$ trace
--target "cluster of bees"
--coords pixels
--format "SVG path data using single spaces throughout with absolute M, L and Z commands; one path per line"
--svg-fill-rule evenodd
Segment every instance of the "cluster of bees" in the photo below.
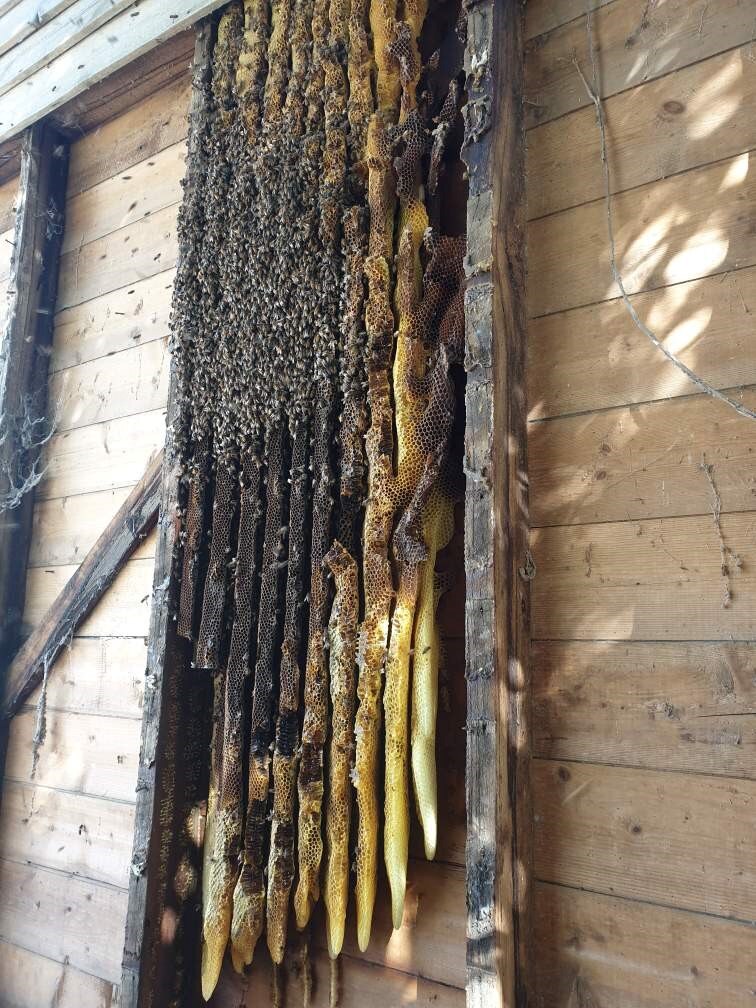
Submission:
M 383 837 L 395 928 L 401 925 L 408 861 L 410 765 L 418 814 L 429 859 L 436 848 L 435 728 L 440 651 L 435 611 L 441 589 L 435 557 L 451 539 L 460 460 L 449 450 L 456 396 L 450 372 L 462 356 L 462 239 L 439 235 L 437 190 L 448 138 L 459 115 L 456 70 L 438 73 L 438 54 L 423 67 L 419 43 L 427 13 L 425 0 L 344 0 L 246 0 L 228 6 L 218 24 L 205 114 L 194 122 L 188 184 L 179 224 L 181 255 L 174 292 L 173 346 L 179 419 L 172 435 L 186 474 L 178 632 L 193 642 L 195 667 L 213 670 L 214 706 L 208 810 L 204 842 L 202 988 L 210 999 L 227 949 L 237 971 L 249 966 L 263 932 L 274 964 L 284 959 L 290 913 L 304 930 L 322 892 L 330 957 L 341 954 L 353 865 L 359 947 L 368 946 L 376 894 L 381 778 L 385 778 Z

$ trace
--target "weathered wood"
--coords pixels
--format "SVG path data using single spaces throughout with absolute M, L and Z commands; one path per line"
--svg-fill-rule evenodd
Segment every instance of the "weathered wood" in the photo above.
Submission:
M 186 138 L 187 128 L 187 109 L 189 104 L 191 83 L 188 58 L 177 61 L 176 72 L 178 76 L 153 93 L 134 103 L 102 125 L 72 143 L 70 160 L 68 194 L 72 198 L 95 185 L 105 181 Z
M 553 30 L 568 22 L 585 14 L 586 8 L 586 0 L 561 0 L 557 3 L 552 0 L 528 0 L 525 6 L 525 27 L 524 36 L 526 40 Z M 605 4 L 614 2 L 614 0 L 592 0 L 590 9 L 596 9 Z
M 143 346 L 137 345 L 113 355 L 81 364 L 53 374 L 50 381 L 50 399 L 57 404 L 58 430 L 63 431 L 159 409 L 165 406 L 167 396 L 169 352 L 166 341 L 147 341 Z
M 528 388 L 531 420 L 639 402 L 648 402 L 695 393 L 695 388 L 636 327 L 621 300 L 617 299 L 547 316 L 529 322 Z M 750 326 L 751 306 L 756 304 L 756 267 L 745 267 L 726 274 L 666 287 L 632 298 L 637 311 L 652 326 L 658 337 L 690 367 L 718 390 L 756 384 L 756 346 Z
M 175 265 L 177 256 L 176 225 L 179 204 L 175 203 L 151 215 L 121 229 L 78 247 L 62 255 L 60 265 L 59 309 L 68 308 L 164 271 Z
M 69 496 L 135 484 L 142 476 L 148 463 L 162 447 L 165 439 L 165 410 L 156 410 L 150 412 L 91 425 L 55 435 L 47 445 L 44 458 L 45 474 L 36 496 L 41 499 Z
M 756 263 L 756 234 L 749 224 L 756 210 L 756 173 L 749 170 L 749 158 L 746 154 L 631 190 L 613 197 L 612 206 L 617 264 L 629 294 L 725 272 Z M 532 280 L 528 288 L 528 305 L 531 318 L 617 297 L 619 292 L 611 277 L 605 202 L 600 200 L 529 223 L 529 269 Z
M 533 796 L 539 819 L 534 848 L 535 869 L 538 879 L 750 922 L 756 918 L 756 835 L 753 829 L 756 782 L 694 774 L 682 777 L 678 773 L 535 759 L 533 763 Z
M 141 719 L 146 659 L 146 640 L 142 638 L 114 637 L 92 638 L 74 637 L 69 646 L 57 658 L 55 674 L 49 679 L 47 689 L 47 709 L 51 711 L 62 710 L 83 713 Z M 27 698 L 30 705 L 35 707 L 41 686 Z
M 756 656 L 750 644 L 600 642 L 542 642 L 533 644 L 533 754 L 540 757 L 706 773 L 756 779 Z
M 118 981 L 118 950 L 126 902 L 125 890 L 39 867 L 0 860 L 0 940 L 16 941 L 31 951 L 40 953 L 61 963 L 69 962 L 76 968 L 114 983 Z
M 15 47 L 39 30 L 60 12 L 71 6 L 73 0 L 22 0 L 13 6 L 9 12 L 0 16 L 0 56 Z
M 756 124 L 751 111 L 756 101 L 756 62 L 751 59 L 750 43 L 624 92 L 605 100 L 604 111 L 609 132 L 608 156 L 613 192 L 625 190 L 753 149 L 756 145 Z M 596 127 L 595 109 L 592 105 L 530 131 L 527 136 L 528 213 L 532 219 L 605 196 L 599 133 Z
M 626 640 L 750 640 L 756 637 L 756 558 L 754 554 L 753 513 L 724 515 L 721 520 L 724 542 L 741 560 L 741 567 L 731 564 L 731 604 L 723 607 L 726 583 L 723 577 L 719 537 L 711 514 L 692 517 L 542 528 L 533 532 L 532 549 L 537 571 L 532 584 L 532 631 L 534 639 Z
M 596 10 L 593 16 L 593 32 L 597 45 L 596 58 L 603 97 L 680 69 L 713 55 L 749 43 L 754 32 L 750 12 L 739 0 L 691 0 L 653 5 L 644 0 L 615 0 Z M 590 77 L 584 3 L 581 16 L 548 35 L 529 42 L 526 53 L 526 124 L 529 128 L 591 103 L 574 65 L 575 57 Z
M 168 334 L 174 271 L 168 270 L 154 276 L 100 296 L 80 305 L 58 312 L 55 318 L 55 337 L 50 367 L 52 373 L 63 369 L 158 339 L 164 339 Z
M 750 1008 L 753 1003 L 753 979 L 756 974 L 756 950 L 754 927 L 697 914 L 584 892 L 561 886 L 537 884 L 535 888 L 535 921 L 539 968 L 535 976 L 535 1008 L 688 1008 L 705 1005 Z
M 472 1008 L 510 1008 L 525 1001 L 529 874 L 527 674 L 528 583 L 517 573 L 525 564 L 527 545 L 527 503 L 524 264 L 523 68 L 521 6 L 514 0 L 483 2 L 469 6 L 465 68 L 468 76 L 462 156 L 468 167 L 466 337 L 465 528 L 467 717 L 467 1004 Z
M 57 132 L 44 122 L 36 124 L 25 136 L 10 269 L 8 310 L 0 352 L 0 416 L 3 429 L 0 444 L 0 494 L 4 496 L 12 486 L 21 486 L 38 463 L 40 437 L 46 433 L 48 364 L 52 337 L 52 315 L 56 299 L 59 251 L 63 227 L 68 148 Z M 24 601 L 24 579 L 32 521 L 33 486 L 14 508 L 3 511 L 0 528 L 0 669 L 4 669 L 17 643 Z
M 128 884 L 128 869 L 134 811 L 133 804 L 78 794 L 64 793 L 55 789 L 6 781 L 3 788 L 3 813 L 0 819 L 0 858 L 20 862 L 24 861 L 125 888 Z
M 0 62 L 0 94 L 26 79 L 46 63 L 69 49 L 129 5 L 132 0 L 64 0 L 65 9 L 53 16 L 47 12 L 47 17 L 40 20 L 38 9 L 32 18 L 17 36 L 15 42 L 9 38 L 5 49 L 11 49 Z M 34 8 L 40 8 L 39 0 L 32 0 Z M 0 38 L 4 28 L 0 22 Z M 0 42 L 0 53 L 4 49 Z M 60 2 L 56 6 L 60 9 Z
M 180 201 L 182 192 L 181 183 L 184 174 L 186 146 L 182 140 L 155 154 L 151 154 L 120 172 L 74 196 L 69 195 L 66 211 L 66 232 L 63 239 L 63 254 L 136 222 Z
M 0 185 L 0 232 L 4 232 L 13 225 L 15 214 L 15 203 L 18 191 L 18 178 L 14 177 L 9 179 Z
M 60 1008 L 117 1008 L 117 988 L 109 982 L 85 973 L 64 962 L 57 962 L 44 953 L 33 952 L 5 941 L 0 941 L 0 974 L 3 979 L 3 996 L 12 1008 L 24 1008 L 28 1005 L 53 1005 Z
M 157 518 L 162 457 L 158 455 L 86 557 L 42 622 L 24 644 L 9 668 L 5 684 L 3 707 L 5 716 L 12 716 L 29 693 L 40 681 L 67 640 L 95 606 L 135 548 L 153 526 Z
M 756 487 L 756 459 L 753 452 L 754 421 L 740 416 L 734 409 L 700 394 L 665 402 L 636 405 L 530 424 L 529 451 L 532 500 L 531 520 L 534 526 L 671 517 L 710 513 L 714 502 L 710 482 L 701 468 L 703 457 L 711 465 L 722 513 L 751 511 Z M 748 407 L 756 407 L 756 394 L 752 390 L 731 393 Z
M 133 852 L 123 959 L 121 1002 L 123 1008 L 144 1008 L 186 998 L 199 1000 L 199 894 L 196 880 L 201 870 L 198 859 L 202 844 L 200 822 L 190 839 L 188 823 L 195 821 L 207 797 L 207 753 L 210 739 L 211 677 L 191 669 L 191 645 L 176 636 L 174 615 L 177 610 L 180 555 L 181 470 L 173 436 L 174 425 L 178 420 L 177 374 L 172 365 L 168 398 L 168 420 L 162 476 L 160 515 L 154 570 L 155 604 L 151 612 Z M 196 31 L 186 187 L 201 185 L 205 169 L 202 147 L 209 120 L 209 93 L 214 27 L 209 20 Z M 175 876 L 180 865 L 194 867 L 194 885 L 175 885 Z M 163 921 L 173 923 L 167 938 Z
M 10 737 L 6 767 L 6 778 L 25 783 L 126 802 L 134 802 L 137 766 L 137 750 L 140 726 L 138 720 L 133 718 L 107 717 L 63 711 L 50 711 L 47 715 L 47 733 L 44 744 L 40 747 L 36 776 L 31 779 L 33 739 L 37 712 L 31 708 L 24 708 L 10 721 Z
M 0 141 L 10 138 L 25 127 L 69 101 L 93 84 L 134 60 L 139 56 L 221 6 L 223 0 L 188 0 L 169 6 L 160 0 L 140 0 L 67 50 L 0 97 Z

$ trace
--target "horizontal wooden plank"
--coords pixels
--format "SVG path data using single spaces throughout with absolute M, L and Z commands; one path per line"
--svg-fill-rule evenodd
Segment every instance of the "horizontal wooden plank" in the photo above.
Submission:
M 465 985 L 465 868 L 411 859 L 408 869 L 407 892 L 402 926 L 397 932 L 392 929 L 390 899 L 387 882 L 382 872 L 379 877 L 371 940 L 365 953 L 359 953 L 356 940 L 356 926 L 353 906 L 349 911 L 344 947 L 345 953 L 378 964 L 463 989 Z M 313 927 L 313 939 L 321 948 L 326 945 L 321 903 Z
M 55 404 L 58 431 L 64 431 L 149 411 L 158 410 L 166 406 L 168 389 L 169 354 L 166 339 L 159 341 L 152 341 L 54 373 L 50 381 L 50 401 Z
M 339 978 L 340 1004 L 346 1006 L 358 1005 L 362 1008 L 383 1008 L 408 1005 L 420 1008 L 465 1008 L 465 991 L 344 955 L 339 959 Z M 227 962 L 218 986 L 211 1002 L 214 1008 L 251 1008 L 270 1003 L 271 971 L 267 949 L 260 948 L 255 954 L 254 964 L 246 978 L 236 974 Z M 330 961 L 326 953 L 312 948 L 310 957 L 313 985 L 310 1002 L 303 1002 L 302 973 L 293 954 L 291 959 L 296 968 L 287 971 L 285 1004 L 293 1006 L 308 1003 L 314 1008 L 329 1008 Z
M 754 553 L 754 513 L 724 515 L 721 520 L 724 542 L 741 560 L 741 569 L 734 567 L 730 579 L 732 599 L 727 609 L 723 606 L 725 590 L 719 540 L 711 515 L 695 517 L 534 529 L 531 547 L 537 570 L 531 586 L 532 635 L 536 639 L 651 640 L 752 640 L 756 635 L 756 557 Z
M 137 637 L 146 635 L 149 619 L 149 611 L 152 588 L 153 558 L 129 560 L 118 574 L 102 600 L 82 623 L 77 633 L 81 636 L 124 636 Z M 29 627 L 35 627 L 42 619 L 76 569 L 78 565 L 64 565 L 48 568 L 31 568 L 27 577 L 27 591 L 24 624 Z
M 533 917 L 538 968 L 534 970 L 536 1008 L 577 1008 L 582 1005 L 604 1008 L 687 1008 L 725 1005 L 729 1008 L 751 1008 L 753 1001 L 753 980 L 756 975 L 756 941 L 753 927 L 701 915 L 545 884 L 535 884 Z
M 41 25 L 37 24 L 24 40 L 15 45 L 0 62 L 0 95 L 27 78 L 46 63 L 63 53 L 129 5 L 132 0 L 67 0 L 65 10 Z
M 187 131 L 187 116 L 191 87 L 187 63 L 187 72 L 158 91 L 133 104 L 119 115 L 71 144 L 68 186 L 68 194 L 71 198 L 99 183 L 123 173 L 132 166 L 185 139 Z
M 617 299 L 532 320 L 528 328 L 529 353 L 528 388 L 531 419 L 692 394 L 697 389 L 636 327 L 622 301 Z M 751 338 L 750 316 L 756 301 L 756 268 L 749 267 L 718 276 L 677 284 L 632 298 L 639 315 L 646 320 L 668 349 L 677 354 L 683 362 L 718 390 L 756 383 L 756 342 Z
M 625 190 L 756 148 L 756 124 L 751 111 L 756 101 L 756 64 L 751 58 L 750 45 L 724 53 L 608 99 L 604 108 L 609 137 L 608 155 L 613 193 Z M 532 130 L 527 134 L 528 214 L 532 219 L 604 196 L 604 180 L 594 105 Z
M 193 24 L 221 5 L 220 0 L 188 0 L 167 6 L 160 0 L 143 0 L 127 9 L 0 97 L 0 141 L 12 137 L 26 126 L 53 111 L 92 85 L 176 33 Z
M 67 308 L 162 272 L 174 266 L 177 258 L 176 224 L 178 204 L 174 204 L 119 230 L 69 251 L 61 257 L 57 305 L 59 309 Z
M 617 261 L 628 294 L 675 284 L 756 263 L 756 231 L 750 226 L 756 209 L 756 173 L 750 171 L 748 154 L 619 194 L 612 202 Z M 611 277 L 605 203 L 601 200 L 529 223 L 529 272 L 528 303 L 530 316 L 538 316 L 616 297 L 619 293 Z
M 145 638 L 108 637 L 74 637 L 68 647 L 62 651 L 51 668 L 47 688 L 47 709 L 141 719 L 147 651 Z M 28 698 L 28 705 L 35 708 L 42 687 L 38 687 Z
M 20 862 L 24 861 L 125 888 L 128 884 L 133 837 L 134 807 L 130 804 L 94 797 L 60 792 L 51 788 L 23 785 L 7 780 L 3 788 L 3 814 L 0 823 L 0 858 Z
M 754 451 L 754 421 L 704 394 L 662 402 L 638 405 L 544 421 L 530 425 L 528 443 L 532 522 L 533 526 L 705 514 L 715 505 L 711 484 L 701 467 L 703 457 L 710 466 L 723 512 L 749 511 L 756 506 L 756 455 Z M 737 395 L 752 410 L 756 405 L 756 390 Z
M 116 984 L 120 981 L 122 947 L 127 895 L 123 890 L 35 866 L 0 860 L 0 940 L 17 943 L 30 950 Z
M 180 141 L 68 199 L 66 206 L 66 225 L 62 248 L 63 254 L 122 228 L 131 226 L 142 219 L 180 201 L 182 192 L 181 183 L 185 170 L 186 143 Z
M 74 365 L 105 356 L 154 340 L 163 339 L 168 336 L 173 282 L 175 271 L 171 269 L 62 311 L 56 314 L 53 353 L 50 364 L 52 373 Z
M 39 501 L 35 504 L 33 530 L 28 567 L 44 567 L 77 564 L 81 562 L 120 507 L 128 497 L 132 486 L 94 493 Z M 154 556 L 154 536 L 149 534 L 131 555 L 135 558 L 146 558 Z
M 747 921 L 756 920 L 756 834 L 752 827 L 756 782 L 567 762 L 533 760 L 533 805 L 537 828 L 534 832 L 534 861 L 536 876 L 541 880 Z
M 163 446 L 165 438 L 165 412 L 158 410 L 56 434 L 48 444 L 44 457 L 45 477 L 37 489 L 37 499 L 71 496 L 135 484 L 142 476 L 148 463 Z
M 11 720 L 5 772 L 7 778 L 19 782 L 126 802 L 134 802 L 139 750 L 140 724 L 136 719 L 74 713 L 67 711 L 47 711 L 47 735 L 39 751 L 39 759 L 35 779 L 31 780 L 32 758 L 32 745 L 37 711 L 25 707 Z
M 11 8 L 9 12 L 0 16 L 0 55 L 3 55 L 37 32 L 53 18 L 72 4 L 72 0 L 22 0 Z
M 581 0 L 561 0 L 558 4 L 550 0 L 528 0 L 525 6 L 525 17 L 524 36 L 526 40 L 545 33 L 585 14 L 587 4 Z M 614 0 L 591 0 L 591 9 L 596 9 L 604 4 L 614 2 Z
M 739 0 L 669 0 L 662 4 L 651 5 L 645 0 L 617 0 L 595 11 L 593 27 L 601 94 L 605 97 L 677 70 L 716 54 L 749 43 L 753 30 L 750 14 Z M 590 80 L 585 15 L 544 36 L 527 43 L 525 55 L 525 127 L 532 127 L 589 104 L 590 100 L 572 61 L 576 58 Z
M 3 233 L 13 226 L 15 219 L 15 202 L 18 190 L 18 177 L 13 177 L 0 185 L 0 233 Z
M 31 952 L 5 941 L 0 941 L 0 974 L 3 979 L 3 1008 L 37 1008 L 42 1005 L 57 1008 L 117 1008 L 117 986 L 76 969 L 70 963 L 58 962 L 41 953 Z
M 535 642 L 531 651 L 533 694 L 533 755 L 551 759 L 569 759 L 661 769 L 683 770 L 756 779 L 756 656 L 752 645 L 675 643 L 579 642 Z

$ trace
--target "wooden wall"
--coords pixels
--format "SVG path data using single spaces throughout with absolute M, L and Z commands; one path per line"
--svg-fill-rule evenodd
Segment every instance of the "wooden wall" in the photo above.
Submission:
M 537 570 L 532 587 L 533 770 L 535 881 L 534 1003 L 540 1008 L 595 1005 L 604 1008 L 744 1008 L 753 1004 L 756 979 L 756 656 L 756 424 L 700 392 L 634 327 L 611 281 L 596 114 L 574 65 L 575 57 L 590 80 L 584 0 L 530 0 L 527 6 L 526 57 L 528 147 L 529 456 L 533 554 Z M 750 407 L 756 406 L 756 217 L 753 8 L 733 0 L 603 0 L 592 18 L 607 125 L 618 264 L 640 315 L 691 368 Z M 721 536 L 714 514 L 721 504 Z
M 73 144 L 50 382 L 51 401 L 57 411 L 57 432 L 48 446 L 46 475 L 37 492 L 24 619 L 30 627 L 37 623 L 164 441 L 167 384 L 167 331 L 176 247 L 175 220 L 180 196 L 189 91 L 188 62 L 183 60 L 176 80 Z M 26 1008 L 48 1005 L 99 1008 L 117 1003 L 131 854 L 143 682 L 155 535 L 143 543 L 50 672 L 47 702 L 47 732 L 35 779 L 30 778 L 37 692 L 11 724 L 0 820 L 0 1006 Z M 0 192 L 0 232 L 9 226 L 4 213 L 6 184 Z M 5 254 L 0 246 L 0 283 Z

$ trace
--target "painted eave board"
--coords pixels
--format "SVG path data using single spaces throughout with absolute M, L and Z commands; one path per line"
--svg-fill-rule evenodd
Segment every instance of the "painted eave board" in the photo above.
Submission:
M 225 0 L 136 0 L 129 7 L 59 54 L 0 96 L 0 142 L 11 138 L 28 126 L 77 96 L 89 87 L 171 37 L 186 29 L 224 4 Z M 0 56 L 0 68 L 5 57 Z

